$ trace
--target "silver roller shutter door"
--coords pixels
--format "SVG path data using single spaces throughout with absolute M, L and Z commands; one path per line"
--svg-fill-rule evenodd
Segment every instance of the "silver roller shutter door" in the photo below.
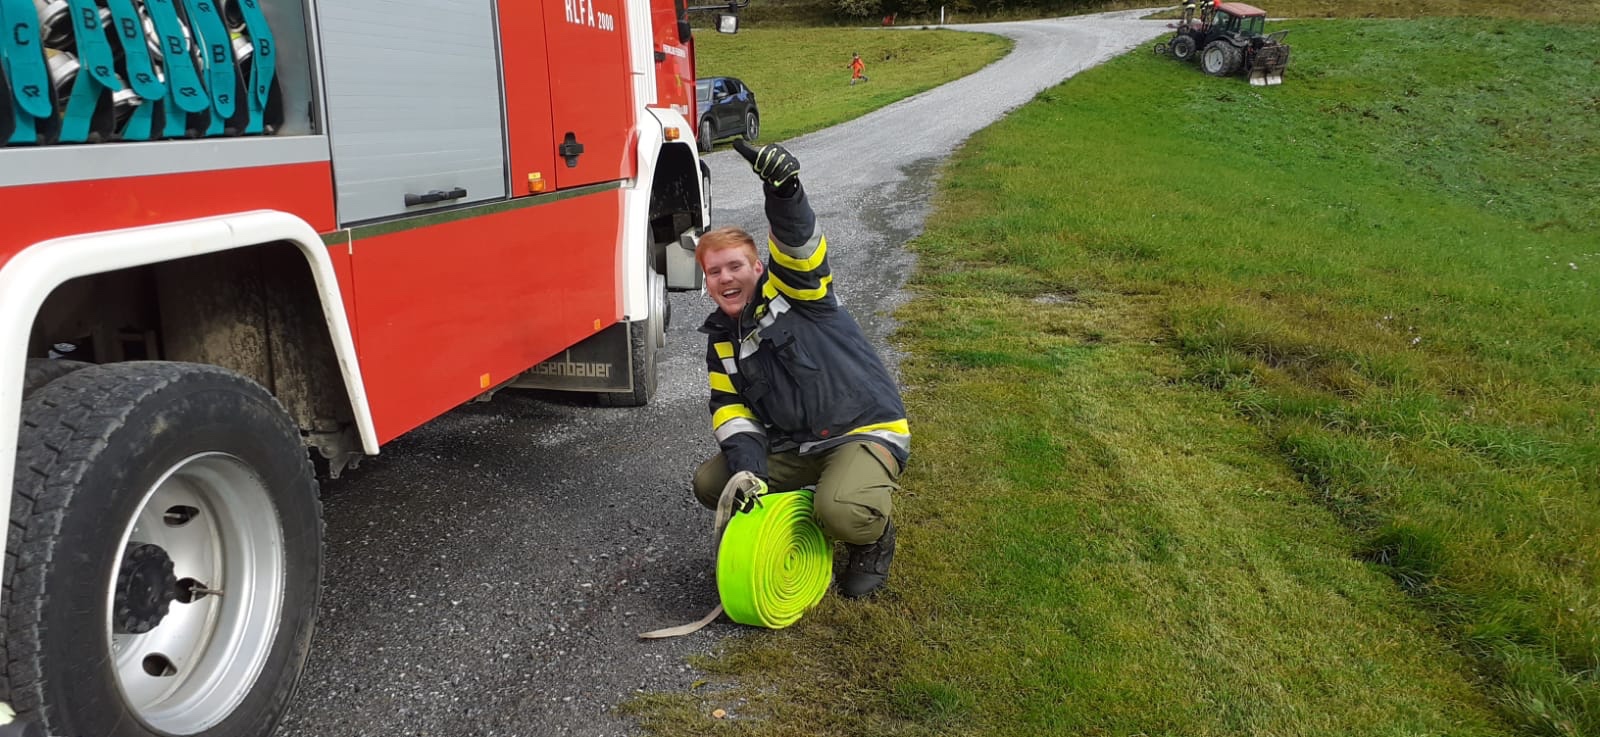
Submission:
M 488 0 L 327 0 L 317 3 L 339 221 L 344 224 L 506 197 L 502 104 L 493 4 Z M 406 194 L 465 191 L 466 195 L 436 203 L 406 205 Z

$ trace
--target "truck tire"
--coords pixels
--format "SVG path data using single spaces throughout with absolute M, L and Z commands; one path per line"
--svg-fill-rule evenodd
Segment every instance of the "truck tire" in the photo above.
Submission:
M 647 269 L 647 281 L 649 285 L 650 315 L 644 320 L 628 323 L 630 350 L 630 371 L 632 380 L 633 391 L 600 393 L 599 404 L 615 407 L 633 407 L 644 406 L 656 395 L 659 357 L 665 344 L 665 328 L 668 317 L 668 302 L 665 276 L 653 269 Z
M 700 122 L 699 129 L 699 134 L 697 143 L 700 151 L 707 154 L 713 150 L 714 142 L 713 138 L 714 132 L 713 125 L 709 119 L 705 119 Z
M 59 359 L 30 358 L 25 361 L 25 374 L 23 388 L 23 398 L 27 398 L 53 381 L 83 368 L 93 365 L 87 362 Z
M 1195 41 L 1191 36 L 1179 35 L 1173 39 L 1169 46 L 1169 50 L 1173 57 L 1181 61 L 1191 61 L 1195 55 L 1196 45 Z
M 319 597 L 322 562 L 322 529 L 317 487 L 298 428 L 275 398 L 251 380 L 214 366 L 162 362 L 129 362 L 86 367 L 51 383 L 24 402 L 5 564 L 5 608 L 0 611 L 0 684 L 23 719 L 41 722 L 50 735 L 257 737 L 269 736 L 288 706 L 309 653 Z
M 1229 76 L 1237 72 L 1242 60 L 1242 53 L 1240 49 L 1223 40 L 1217 40 L 1207 45 L 1201 54 L 1200 63 L 1203 71 L 1211 75 L 1221 77 Z

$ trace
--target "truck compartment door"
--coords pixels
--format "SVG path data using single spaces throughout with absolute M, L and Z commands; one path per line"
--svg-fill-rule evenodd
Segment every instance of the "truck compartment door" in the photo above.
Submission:
M 548 61 L 550 70 L 556 185 L 562 188 L 632 177 L 634 165 L 629 156 L 628 141 L 633 123 L 634 108 L 623 0 L 549 0 L 544 3 Z
M 493 3 L 476 0 L 347 0 L 318 4 L 338 216 L 342 225 L 423 211 L 439 207 L 505 198 L 507 180 L 499 66 Z

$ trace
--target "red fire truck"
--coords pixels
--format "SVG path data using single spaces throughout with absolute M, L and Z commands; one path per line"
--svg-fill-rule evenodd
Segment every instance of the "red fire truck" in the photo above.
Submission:
M 386 442 L 467 401 L 515 386 L 595 392 L 605 405 L 641 405 L 652 397 L 670 290 L 700 287 L 692 249 L 708 218 L 709 176 L 695 148 L 694 48 L 682 0 L 0 0 L 0 448 L 16 447 L 15 463 L 0 463 L 0 484 L 11 500 L 0 616 L 0 700 L 56 735 L 268 735 L 285 710 L 309 650 L 320 589 L 322 530 L 315 472 L 336 475 Z

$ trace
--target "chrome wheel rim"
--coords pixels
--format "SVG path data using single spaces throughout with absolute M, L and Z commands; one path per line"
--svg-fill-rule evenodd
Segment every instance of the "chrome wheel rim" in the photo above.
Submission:
M 283 526 L 264 480 L 243 460 L 224 453 L 204 453 L 187 458 L 171 468 L 147 491 L 121 536 L 118 558 L 107 588 L 105 629 L 116 682 L 130 711 L 150 728 L 170 734 L 193 734 L 209 729 L 226 719 L 243 701 L 261 675 L 281 623 L 285 578 Z M 119 574 L 135 564 L 129 553 L 136 548 L 148 551 L 153 547 L 165 555 L 180 596 L 168 602 L 165 614 L 142 621 L 148 631 L 128 632 L 126 616 L 119 616 L 119 592 Z

